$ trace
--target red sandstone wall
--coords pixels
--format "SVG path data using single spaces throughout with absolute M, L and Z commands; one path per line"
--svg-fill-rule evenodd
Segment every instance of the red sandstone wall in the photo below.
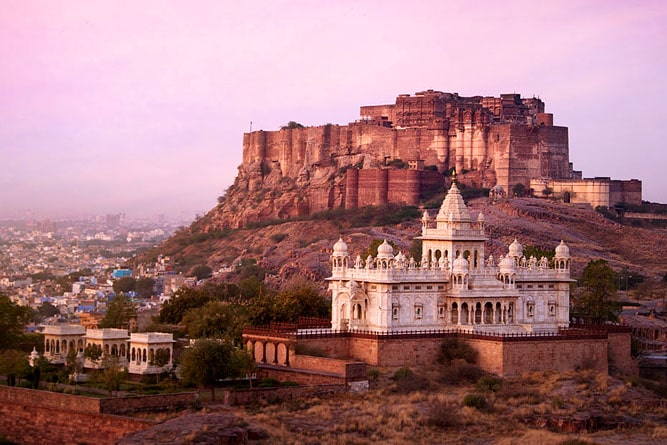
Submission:
M 340 374 L 346 382 L 362 380 L 366 380 L 366 364 L 359 362 L 352 362 L 345 360 L 305 355 L 293 355 L 290 360 L 290 367 L 308 370 L 326 370 L 331 373 Z
M 182 409 L 191 405 L 198 397 L 198 393 L 193 392 L 187 393 L 165 394 L 156 395 L 127 397 L 118 397 L 103 399 L 100 400 L 100 412 L 110 414 L 122 414 L 142 411 Z
M 614 372 L 618 372 L 625 375 L 639 375 L 639 368 L 637 360 L 634 360 L 631 355 L 631 333 L 609 333 L 608 335 L 608 358 L 610 371 Z
M 320 385 L 316 387 L 296 387 L 274 388 L 263 388 L 248 390 L 242 390 L 226 391 L 224 397 L 224 403 L 234 406 L 245 405 L 262 400 L 272 401 L 283 400 L 302 399 L 316 397 L 329 396 L 335 394 L 347 392 L 347 388 L 342 385 Z
M 0 401 L 4 403 L 9 403 L 19 405 L 24 405 L 39 406 L 46 409 L 60 410 L 64 410 L 72 412 L 95 413 L 100 413 L 100 399 L 88 397 L 69 395 L 54 392 L 34 390 L 12 387 L 0 386 Z
M 4 435 L 7 440 L 21 444 L 42 444 L 69 443 L 102 445 L 115 443 L 120 438 L 132 432 L 148 428 L 158 423 L 153 421 L 97 413 L 99 400 L 42 391 L 0 386 L 0 435 Z
M 642 182 L 633 178 L 632 180 L 610 180 L 610 205 L 615 205 L 621 203 L 626 203 L 636 205 L 642 205 Z
M 508 342 L 503 345 L 504 356 L 501 375 L 516 375 L 528 371 L 568 371 L 576 369 L 593 369 L 602 373 L 608 373 L 607 339 L 588 339 L 583 340 L 535 341 Z M 485 350 L 480 343 L 480 351 Z
M 329 373 L 325 370 L 315 371 L 299 370 L 288 367 L 284 367 L 259 365 L 256 371 L 257 379 L 272 378 L 282 382 L 294 382 L 300 385 L 310 386 L 319 385 L 345 385 L 345 378 L 342 374 Z
M 512 341 L 503 342 L 490 339 L 466 339 L 478 352 L 478 364 L 483 370 L 501 375 L 513 375 L 528 371 L 565 371 L 584 368 L 591 368 L 601 372 L 608 372 L 607 339 L 570 340 Z M 378 340 L 363 338 L 351 338 L 349 339 L 326 339 L 308 340 L 311 347 L 316 347 L 323 351 L 340 351 L 345 350 L 341 342 L 349 341 L 349 357 L 366 363 L 372 366 L 394 367 L 399 366 L 427 366 L 435 363 L 442 338 L 426 339 L 404 339 Z M 619 358 L 630 352 L 620 339 L 614 347 Z
M 350 354 L 349 339 L 343 338 L 329 338 L 327 339 L 313 339 L 299 340 L 299 345 L 301 345 L 305 348 L 311 348 L 318 351 L 318 352 L 327 357 L 339 359 L 351 359 L 349 358 L 359 359 Z

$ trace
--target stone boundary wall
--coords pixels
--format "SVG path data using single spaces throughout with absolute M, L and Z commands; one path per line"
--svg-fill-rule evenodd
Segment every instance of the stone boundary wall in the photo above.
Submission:
M 289 400 L 328 396 L 348 392 L 347 386 L 342 385 L 331 384 L 327 385 L 323 385 L 303 387 L 264 388 L 227 391 L 224 394 L 224 403 L 232 406 L 247 405 L 263 400 L 271 402 L 282 400 Z
M 610 332 L 608 335 L 608 353 L 610 370 L 619 372 L 625 375 L 639 375 L 639 365 L 638 360 L 632 358 L 628 351 L 631 351 L 631 335 L 624 333 L 616 333 Z
M 352 381 L 367 380 L 365 362 L 352 362 L 348 360 L 344 360 L 331 358 L 305 355 L 294 355 L 290 363 L 290 367 L 316 371 L 325 369 L 329 372 L 342 375 L 345 383 Z
M 37 406 L 48 409 L 87 413 L 100 413 L 100 399 L 89 397 L 70 395 L 60 393 L 22 388 L 5 386 L 0 386 L 0 403 L 10 403 L 18 405 L 24 405 Z
M 67 443 L 103 445 L 113 444 L 127 434 L 154 426 L 159 422 L 98 413 L 100 400 L 84 397 L 20 388 L 0 386 L 0 433 L 9 441 L 19 444 L 42 444 Z
M 480 336 L 460 337 L 473 346 L 478 352 L 478 364 L 483 370 L 503 376 L 519 374 L 526 371 L 562 371 L 589 368 L 608 373 L 610 356 L 612 362 L 623 373 L 636 374 L 632 367 L 629 347 L 630 333 L 609 333 L 610 340 L 600 335 L 591 335 L 589 339 L 585 335 L 565 337 L 518 337 L 509 339 L 487 338 Z M 405 366 L 423 366 L 435 363 L 440 345 L 444 337 L 436 336 L 431 338 L 375 338 L 353 337 L 348 339 L 349 357 L 366 363 L 372 366 L 394 367 Z M 330 339 L 337 344 L 335 348 L 327 348 L 328 339 L 323 338 L 318 341 L 309 339 L 310 344 L 325 350 L 329 349 L 340 350 L 340 338 Z
M 198 392 L 188 392 L 186 393 L 162 394 L 157 395 L 117 397 L 100 400 L 100 413 L 115 414 L 121 414 L 145 411 L 161 411 L 186 408 L 198 399 Z
M 313 370 L 307 370 L 283 366 L 279 366 L 258 364 L 256 371 L 256 375 L 258 379 L 269 378 L 275 379 L 282 382 L 294 382 L 300 385 L 308 386 L 327 385 L 345 385 L 345 380 L 344 375 L 327 372 L 327 369 Z

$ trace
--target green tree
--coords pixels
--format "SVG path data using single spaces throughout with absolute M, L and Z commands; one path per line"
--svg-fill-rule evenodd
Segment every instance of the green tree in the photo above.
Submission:
M 116 280 L 115 280 L 113 284 L 113 288 L 116 293 L 126 293 L 137 290 L 136 289 L 137 280 L 132 277 L 122 277 Z
M 281 125 L 281 129 L 292 129 L 303 128 L 305 127 L 301 124 L 295 121 L 289 121 L 286 125 L 282 126 Z
M 264 284 L 260 279 L 253 275 L 242 280 L 239 284 L 239 290 L 241 301 L 250 302 L 261 294 L 265 294 L 269 293 Z
M 151 366 L 163 367 L 169 363 L 170 357 L 169 349 L 165 348 L 158 348 L 155 352 L 153 358 L 150 363 Z
M 194 346 L 186 350 L 181 357 L 181 374 L 184 384 L 210 388 L 212 400 L 215 400 L 215 385 L 218 380 L 229 378 L 236 378 L 244 376 L 246 369 L 241 365 L 247 363 L 238 355 L 248 353 L 244 350 L 236 350 L 230 342 L 221 340 L 203 339 L 195 342 Z
M 102 350 L 100 346 L 96 344 L 89 344 L 85 347 L 84 352 L 84 357 L 94 362 L 98 362 L 101 359 L 102 355 Z
M 183 288 L 178 290 L 172 298 L 164 304 L 160 312 L 159 321 L 163 323 L 167 323 L 176 324 L 180 323 L 185 313 L 192 309 L 198 308 L 203 306 L 214 298 L 211 293 L 198 289 Z
M 30 368 L 27 356 L 23 351 L 12 349 L 6 349 L 0 353 L 0 374 L 6 376 L 8 386 L 16 386 L 17 380 L 28 373 Z
M 369 255 L 371 255 L 375 258 L 378 254 L 378 247 L 384 243 L 385 239 L 374 239 L 371 243 L 368 250 L 361 255 L 364 262 Z M 394 252 L 399 250 L 395 243 L 391 241 L 387 241 L 389 245 L 393 248 Z M 414 258 L 419 262 L 421 258 Z
M 278 294 L 262 294 L 255 298 L 249 307 L 249 318 L 252 324 L 267 324 L 273 321 L 280 322 L 295 322 L 301 317 L 330 317 L 330 305 L 320 293 L 316 285 L 299 276 L 290 280 Z
M 105 316 L 100 323 L 100 328 L 129 328 L 130 319 L 135 318 L 137 314 L 136 307 L 129 297 L 128 297 L 123 294 L 119 294 L 114 297 L 108 305 Z
M 590 261 L 584 270 L 580 281 L 580 285 L 573 294 L 573 305 L 571 313 L 574 318 L 581 318 L 594 323 L 603 323 L 609 321 L 617 321 L 620 312 L 622 308 L 622 304 L 614 300 L 617 289 L 615 279 L 616 274 L 604 259 Z
M 524 196 L 526 192 L 526 188 L 524 184 L 520 183 L 514 185 L 512 189 L 514 196 L 520 197 Z
M 127 372 L 120 367 L 118 357 L 109 355 L 104 358 L 103 363 L 104 368 L 102 372 L 99 376 L 103 388 L 109 391 L 109 395 L 113 397 L 113 393 L 118 391 L 122 382 L 127 379 Z
M 18 348 L 17 346 L 23 336 L 23 331 L 26 325 L 32 318 L 32 310 L 28 307 L 20 306 L 12 302 L 7 296 L 0 294 L 0 349 Z
M 187 333 L 190 338 L 225 338 L 236 344 L 240 344 L 243 327 L 248 323 L 247 309 L 245 305 L 216 301 L 210 301 L 204 306 L 187 311 L 181 322 L 187 326 Z
M 199 280 L 210 278 L 212 274 L 212 268 L 207 265 L 198 265 L 193 269 L 191 273 Z
M 80 372 L 80 368 L 77 353 L 77 348 L 70 348 L 67 354 L 65 364 L 65 369 L 69 377 L 73 375 Z M 96 360 L 100 358 L 98 356 Z M 101 355 L 101 349 L 100 352 Z
M 59 315 L 60 313 L 59 309 L 52 304 L 48 302 L 44 302 L 37 310 L 35 314 L 35 321 L 40 322 L 46 318 L 53 317 L 51 316 Z
M 551 262 L 555 254 L 555 250 L 544 249 L 540 247 L 536 246 L 532 246 L 528 245 L 523 247 L 523 253 L 526 258 L 531 258 L 529 257 L 534 256 L 538 261 L 544 256 Z
M 144 298 L 149 298 L 153 295 L 153 291 L 155 283 L 155 280 L 149 277 L 142 277 L 136 280 L 135 289 L 138 295 Z
M 277 294 L 274 309 L 276 312 L 276 321 L 295 322 L 301 317 L 330 317 L 330 306 L 321 294 L 315 283 L 311 282 L 300 276 L 296 276 L 289 281 L 281 291 Z

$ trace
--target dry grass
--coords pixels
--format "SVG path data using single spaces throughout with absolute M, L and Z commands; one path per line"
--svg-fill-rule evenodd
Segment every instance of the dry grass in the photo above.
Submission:
M 588 370 L 568 373 L 533 373 L 514 378 L 502 379 L 499 388 L 492 380 L 456 385 L 443 384 L 438 375 L 420 374 L 416 371 L 400 380 L 391 379 L 392 372 L 383 370 L 382 375 L 368 392 L 360 394 L 342 394 L 323 399 L 318 398 L 263 405 L 240 411 L 239 416 L 249 423 L 262 426 L 269 435 L 268 443 L 295 444 L 366 444 L 380 442 L 395 444 L 434 443 L 485 443 L 512 444 L 535 443 L 543 444 L 654 443 L 667 440 L 667 410 L 645 403 L 636 403 L 637 391 L 618 380 Z M 629 415 L 637 422 L 612 431 L 573 434 L 549 430 L 547 418 L 574 419 L 588 411 L 597 416 L 604 415 L 617 420 Z M 464 398 L 471 393 L 486 398 L 487 404 L 483 409 L 463 405 Z M 411 381 L 407 390 L 396 390 L 399 380 Z M 646 395 L 639 393 L 641 401 Z

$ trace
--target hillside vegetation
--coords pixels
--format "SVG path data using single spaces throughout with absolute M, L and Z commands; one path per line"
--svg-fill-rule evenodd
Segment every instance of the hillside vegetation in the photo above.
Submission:
M 189 274 L 198 265 L 206 264 L 216 271 L 222 267 L 236 264 L 243 259 L 255 259 L 269 274 L 269 278 L 282 282 L 297 274 L 318 281 L 329 275 L 329 251 L 340 235 L 349 245 L 351 255 L 365 255 L 373 240 L 386 238 L 408 255 L 413 247 L 413 238 L 421 233 L 419 217 L 422 211 L 415 207 L 360 208 L 354 212 L 334 211 L 312 216 L 309 220 L 289 220 L 265 221 L 246 228 L 208 231 L 208 219 L 215 217 L 215 210 L 186 228 L 182 229 L 160 246 L 139 257 L 135 262 L 152 262 L 160 254 L 172 256 L 176 261 L 177 270 Z M 486 198 L 477 198 L 468 203 L 473 215 L 480 211 L 485 214 L 487 241 L 486 255 L 493 254 L 495 258 L 507 254 L 507 246 L 516 238 L 524 245 L 552 251 L 562 239 L 568 244 L 573 258 L 573 276 L 577 277 L 590 260 L 604 259 L 617 271 L 624 269 L 659 281 L 666 274 L 667 229 L 658 227 L 648 228 L 623 225 L 606 218 L 590 208 L 531 198 L 516 198 L 492 205 Z

